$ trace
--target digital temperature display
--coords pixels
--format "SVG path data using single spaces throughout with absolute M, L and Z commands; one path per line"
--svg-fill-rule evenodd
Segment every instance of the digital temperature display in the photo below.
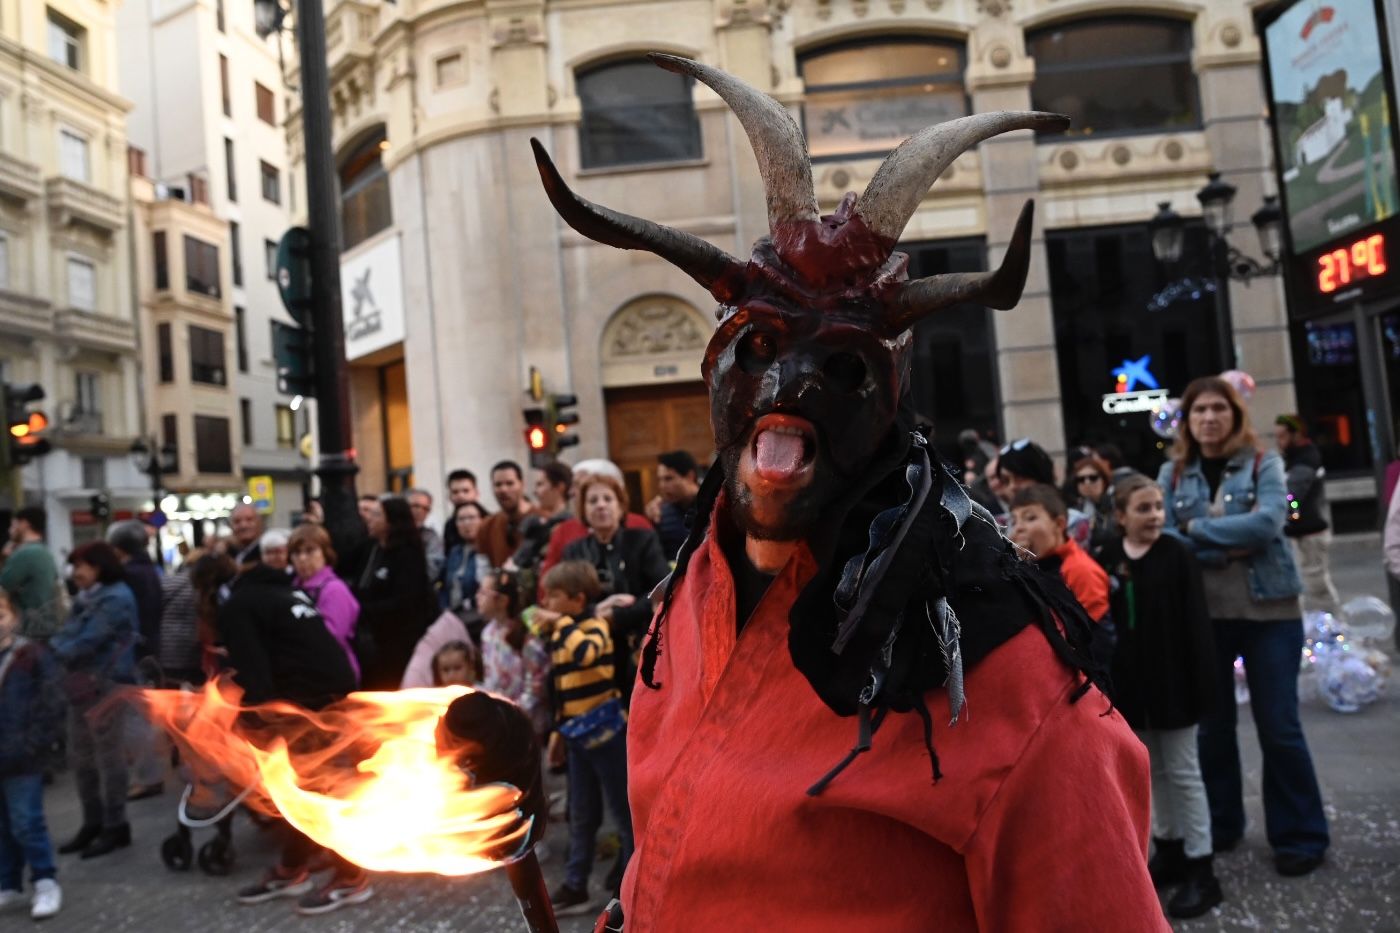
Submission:
M 1330 294 L 1361 280 L 1379 277 L 1385 274 L 1388 268 L 1385 252 L 1386 245 L 1384 233 L 1377 233 L 1321 254 L 1316 259 L 1316 283 L 1318 291 L 1324 294 Z

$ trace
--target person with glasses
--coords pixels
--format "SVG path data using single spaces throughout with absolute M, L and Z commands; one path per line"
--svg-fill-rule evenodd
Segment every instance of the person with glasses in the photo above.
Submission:
M 1090 455 L 1078 459 L 1073 463 L 1070 473 L 1070 480 L 1073 486 L 1069 499 L 1070 507 L 1086 516 L 1089 533 L 1087 551 L 1096 557 L 1116 536 L 1113 502 L 1113 485 L 1108 464 L 1096 456 Z
M 428 572 L 430 580 L 436 582 L 441 574 L 445 561 L 445 551 L 443 539 L 428 521 L 431 516 L 433 501 L 432 493 L 420 488 L 410 489 L 406 496 L 414 523 L 422 537 Z

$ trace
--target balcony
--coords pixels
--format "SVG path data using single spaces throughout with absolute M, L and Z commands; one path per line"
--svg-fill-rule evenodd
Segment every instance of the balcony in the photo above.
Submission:
M 61 309 L 54 314 L 54 334 L 57 339 L 92 348 L 121 353 L 133 352 L 136 347 L 135 328 L 131 322 L 105 315 L 71 309 Z
M 8 290 L 0 289 L 0 332 L 13 336 L 42 337 L 52 333 L 52 317 L 48 301 Z
M 12 155 L 0 150 L 0 195 L 24 203 L 39 197 L 43 191 L 39 168 Z
M 87 184 L 62 176 L 48 178 L 45 186 L 48 205 L 57 223 L 63 226 L 76 223 L 83 223 L 109 235 L 113 234 L 122 229 L 125 223 L 124 206 L 120 200 Z

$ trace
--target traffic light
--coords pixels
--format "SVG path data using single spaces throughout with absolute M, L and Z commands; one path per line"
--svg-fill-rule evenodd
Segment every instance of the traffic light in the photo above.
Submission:
M 35 458 L 51 452 L 51 444 L 44 435 L 49 423 L 45 412 L 28 410 L 30 404 L 44 399 L 47 395 L 39 384 L 3 384 L 5 414 L 8 434 L 6 453 L 9 467 L 22 466 Z
M 286 395 L 300 395 L 314 398 L 314 372 L 312 362 L 310 332 L 305 328 L 287 325 L 274 320 L 272 326 L 274 359 L 277 367 L 278 391 Z
M 547 415 L 544 409 L 536 407 L 523 409 L 525 424 L 524 435 L 530 454 L 531 467 L 539 468 L 553 459 L 551 429 L 547 421 Z
M 577 435 L 568 433 L 569 428 L 579 423 L 578 412 L 569 410 L 578 404 L 577 396 L 570 394 L 554 394 L 550 398 L 551 419 L 554 433 L 552 449 L 555 453 L 567 447 L 576 446 L 579 442 Z
M 104 492 L 97 492 L 90 497 L 90 511 L 93 517 L 99 521 L 104 523 L 111 517 L 111 506 L 110 497 Z

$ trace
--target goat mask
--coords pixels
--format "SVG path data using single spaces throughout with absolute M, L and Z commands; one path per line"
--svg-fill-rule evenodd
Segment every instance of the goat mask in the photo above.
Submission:
M 683 270 L 717 299 L 719 324 L 707 347 L 702 370 L 710 392 L 712 429 L 726 474 L 733 483 L 747 454 L 746 486 L 760 485 L 781 503 L 780 515 L 761 515 L 746 509 L 745 484 L 735 489 L 736 518 L 749 535 L 775 538 L 800 538 L 828 499 L 861 472 L 890 429 L 907 384 L 913 324 L 958 302 L 973 301 L 999 310 L 1013 307 L 1021 295 L 1029 264 L 1032 201 L 1023 208 L 1001 266 L 993 272 L 945 274 L 909 281 L 906 256 L 893 248 L 929 187 L 956 157 L 987 138 L 1010 130 L 1064 127 L 1068 118 L 1039 112 L 999 112 L 966 117 L 930 127 L 910 137 L 887 157 L 860 196 L 847 193 L 833 214 L 820 216 L 804 136 L 787 110 L 774 99 L 726 73 L 684 58 L 652 53 L 653 63 L 704 82 L 729 105 L 750 138 L 765 188 L 770 235 L 759 240 L 746 263 L 694 235 L 596 205 L 572 193 L 537 140 L 531 141 L 546 192 L 561 217 L 578 232 L 607 246 L 650 251 Z

